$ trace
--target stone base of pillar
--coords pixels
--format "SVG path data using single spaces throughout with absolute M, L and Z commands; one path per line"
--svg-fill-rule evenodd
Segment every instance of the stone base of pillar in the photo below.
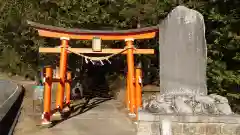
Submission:
M 62 114 L 62 113 L 58 111 L 54 113 L 51 118 L 51 121 L 61 121 L 63 119 Z
M 52 126 L 52 122 L 50 120 L 50 114 L 48 113 L 43 113 L 42 116 L 41 127 L 46 128 L 48 128 Z
M 62 113 L 68 113 L 72 110 L 71 109 L 69 105 L 65 107 L 64 107 L 62 111 L 64 112 Z

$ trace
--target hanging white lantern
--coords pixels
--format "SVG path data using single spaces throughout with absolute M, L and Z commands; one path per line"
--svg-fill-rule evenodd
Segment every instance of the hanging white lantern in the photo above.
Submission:
M 98 37 L 94 37 L 92 40 L 92 48 L 93 52 L 101 52 L 102 51 L 101 44 L 101 39 Z

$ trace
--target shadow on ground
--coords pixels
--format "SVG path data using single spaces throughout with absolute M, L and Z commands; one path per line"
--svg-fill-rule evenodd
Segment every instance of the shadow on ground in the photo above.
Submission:
M 106 75 L 107 71 L 105 71 L 103 67 L 94 67 L 96 68 L 91 67 L 91 69 L 89 66 L 88 71 L 85 75 L 84 80 L 73 80 L 76 82 L 80 81 L 83 85 L 83 89 L 84 97 L 83 99 L 79 99 L 74 101 L 72 106 L 71 107 L 71 111 L 68 113 L 62 114 L 63 116 L 63 120 L 59 121 L 53 121 L 53 125 L 51 126 L 54 126 L 66 120 L 86 112 L 90 110 L 95 107 L 104 102 L 112 99 L 114 97 L 113 96 L 109 87 L 108 80 L 107 82 Z
M 55 125 L 59 124 L 64 121 L 72 118 L 88 111 L 98 106 L 102 103 L 112 99 L 113 98 L 104 98 L 94 97 L 90 97 L 92 98 L 88 98 L 83 102 L 78 103 L 71 106 L 71 111 L 68 113 L 63 114 L 63 119 L 60 121 L 53 121 L 52 126 L 50 127 L 57 126 Z

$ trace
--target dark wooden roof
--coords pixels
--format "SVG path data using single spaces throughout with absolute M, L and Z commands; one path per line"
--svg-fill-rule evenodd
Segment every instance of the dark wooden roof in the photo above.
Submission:
M 77 34 L 82 35 L 80 34 L 89 35 L 96 35 L 94 34 L 101 35 L 121 35 L 136 34 L 140 34 L 152 32 L 158 32 L 159 30 L 159 26 L 154 26 L 142 28 L 135 29 L 121 30 L 93 30 L 72 28 L 67 28 L 57 27 L 49 25 L 46 25 L 30 21 L 27 21 L 28 25 L 29 25 L 34 28 L 40 30 L 50 31 L 54 32 L 65 33 L 73 34 Z

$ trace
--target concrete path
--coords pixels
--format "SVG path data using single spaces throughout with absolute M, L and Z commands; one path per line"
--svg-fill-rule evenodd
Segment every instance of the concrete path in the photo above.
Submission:
M 136 129 L 134 124 L 127 118 L 126 114 L 122 111 L 121 110 L 121 103 L 115 100 L 110 100 L 103 102 L 104 99 L 96 98 L 91 100 L 89 103 L 92 106 L 86 107 L 90 109 L 85 112 L 77 115 L 69 119 L 64 121 L 49 129 L 44 129 L 39 132 L 33 134 L 37 135 L 136 135 Z M 94 108 L 89 108 L 89 107 L 93 107 Z

